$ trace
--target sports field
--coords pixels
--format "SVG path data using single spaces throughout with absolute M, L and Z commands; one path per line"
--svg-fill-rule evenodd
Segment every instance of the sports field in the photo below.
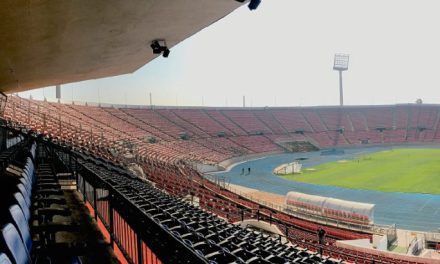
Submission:
M 303 169 L 301 174 L 281 176 L 280 177 L 297 181 L 322 185 L 330 185 L 358 189 L 365 189 L 392 192 L 414 192 L 421 193 L 440 194 L 440 149 L 418 149 L 404 148 L 382 151 L 356 157 L 351 160 L 341 160 Z

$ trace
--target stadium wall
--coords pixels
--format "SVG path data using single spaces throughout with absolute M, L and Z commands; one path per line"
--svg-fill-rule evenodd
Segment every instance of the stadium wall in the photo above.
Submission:
M 387 258 L 397 259 L 401 261 L 407 261 L 413 263 L 434 264 L 438 264 L 440 260 L 436 259 L 430 259 L 418 256 L 414 256 L 403 254 L 396 253 L 368 248 L 346 243 L 342 241 L 337 240 L 335 245 L 338 247 L 353 251 L 362 252 L 368 254 L 372 254 L 377 256 L 379 257 L 375 260 L 380 260 L 380 257 Z
M 359 144 L 354 144 L 344 145 L 342 146 L 338 145 L 333 147 L 324 147 L 319 150 L 331 150 L 336 148 L 347 149 L 365 148 L 382 147 L 409 147 L 414 146 L 419 147 L 434 148 L 438 148 L 440 147 L 440 143 L 438 142 L 406 142 L 402 143 L 379 143 Z
M 236 157 L 229 159 L 223 161 L 218 164 L 222 169 L 223 170 L 228 170 L 232 168 L 235 165 L 242 162 L 245 162 L 272 155 L 284 153 L 283 151 L 275 151 L 273 152 L 267 152 L 263 153 L 253 154 L 237 157 Z
M 191 165 L 192 163 L 193 168 L 200 172 L 201 173 L 206 173 L 218 171 L 224 170 L 224 168 L 220 166 L 216 165 L 205 164 L 196 162 L 192 162 Z

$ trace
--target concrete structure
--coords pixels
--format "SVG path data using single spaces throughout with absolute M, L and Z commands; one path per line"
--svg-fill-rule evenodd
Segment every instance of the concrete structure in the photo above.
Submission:
M 82 0 L 69 1 L 65 0 L 49 1 L 4 0 L 0 2 L 0 16 L 3 20 L 0 24 L 0 91 L 8 93 L 53 85 L 124 74 L 133 72 L 156 57 L 152 52 L 150 45 L 152 40 L 165 39 L 168 47 L 170 48 L 233 11 L 242 4 L 234 0 L 198 0 L 184 1 L 162 0 L 134 0 L 130 1 L 116 0 L 96 0 L 92 1 Z

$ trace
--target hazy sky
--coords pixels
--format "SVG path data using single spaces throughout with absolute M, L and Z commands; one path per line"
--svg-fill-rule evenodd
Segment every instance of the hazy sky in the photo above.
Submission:
M 345 104 L 389 104 L 414 102 L 418 97 L 427 103 L 440 103 L 440 14 L 440 0 L 368 0 L 263 0 L 258 10 L 251 12 L 245 6 L 172 48 L 169 58 L 157 58 L 133 74 L 62 85 L 63 99 L 70 100 L 100 102 L 127 104 L 149 104 L 148 94 L 152 92 L 154 105 L 170 105 L 241 106 L 242 96 L 246 96 L 248 106 L 338 105 L 338 74 L 332 70 L 334 52 L 350 53 L 350 68 L 344 75 Z M 27 97 L 31 92 L 34 98 L 55 97 L 55 88 L 50 87 L 20 94 Z

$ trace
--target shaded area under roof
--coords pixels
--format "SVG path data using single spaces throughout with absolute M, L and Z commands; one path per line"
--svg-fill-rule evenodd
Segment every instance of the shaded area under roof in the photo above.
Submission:
M 123 0 L 96 0 L 92 1 L 82 0 L 33 1 L 19 0 L 6 0 L 0 2 L 0 16 L 3 20 L 0 24 L 0 91 L 8 93 L 28 90 L 47 86 L 131 73 L 155 58 L 150 47 L 151 40 L 164 38 L 170 48 L 230 13 L 242 4 L 233 0 L 133 0 L 128 2 Z

